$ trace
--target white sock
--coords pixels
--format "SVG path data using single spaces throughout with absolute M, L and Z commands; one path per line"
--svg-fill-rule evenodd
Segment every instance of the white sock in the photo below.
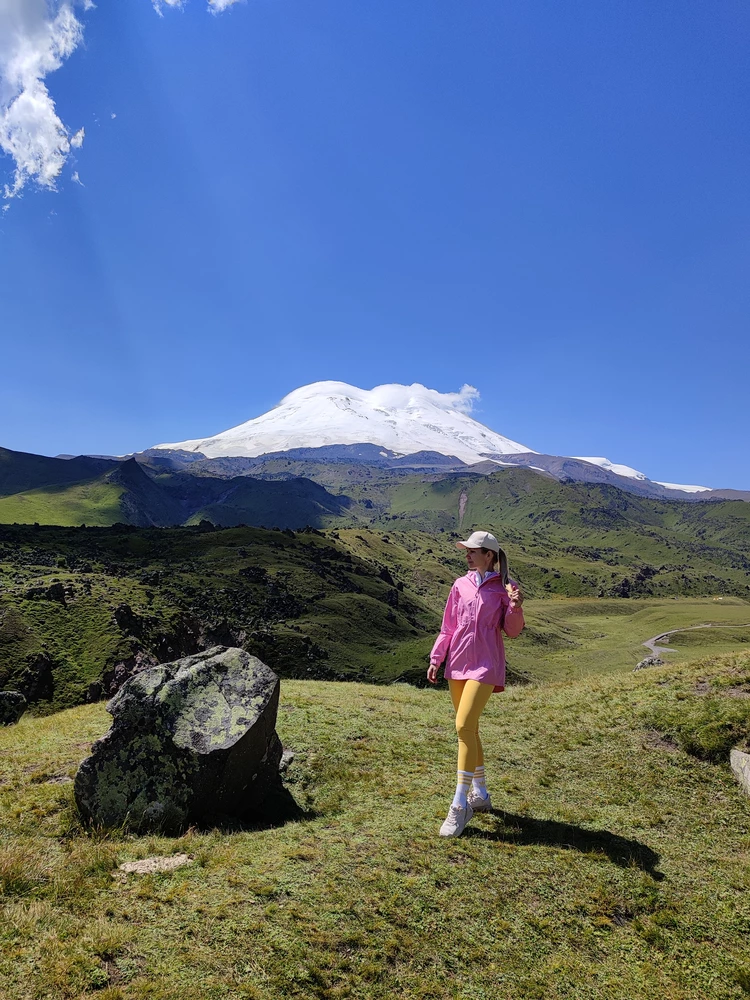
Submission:
M 481 798 L 488 798 L 488 793 L 486 788 L 485 775 L 485 770 L 484 765 L 480 765 L 474 771 L 472 779 L 472 783 L 473 791 L 478 794 Z
M 457 786 L 452 805 L 465 809 L 467 805 L 467 799 L 468 793 L 473 777 L 472 772 L 464 771 L 457 771 Z

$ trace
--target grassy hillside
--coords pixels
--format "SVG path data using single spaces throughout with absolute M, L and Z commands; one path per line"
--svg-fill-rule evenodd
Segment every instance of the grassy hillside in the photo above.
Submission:
M 350 541 L 363 529 L 413 538 L 403 546 L 429 554 L 477 527 L 488 528 L 504 541 L 515 575 L 530 595 L 621 597 L 713 596 L 728 595 L 750 598 L 750 504 L 740 501 L 685 502 L 644 499 L 611 486 L 560 482 L 527 469 L 506 469 L 488 476 L 466 473 L 445 476 L 318 463 L 318 472 L 336 493 L 307 478 L 286 478 L 283 459 L 275 459 L 279 478 L 268 480 L 245 476 L 223 479 L 179 473 L 148 473 L 134 460 L 122 463 L 96 480 L 44 488 L 0 498 L 0 521 L 23 523 L 175 525 L 210 521 L 220 526 L 249 525 L 298 529 L 307 525 L 349 532 Z
M 478 527 L 488 528 L 504 541 L 519 578 L 530 591 L 571 596 L 664 596 L 672 594 L 750 596 L 750 505 L 741 501 L 694 503 L 652 500 L 632 496 L 612 487 L 553 481 L 530 470 L 506 470 L 483 478 L 452 476 L 436 481 L 421 481 L 415 476 L 392 487 L 389 510 L 373 523 L 459 537 Z
M 106 1000 L 335 1000 L 446 1000 L 741 1000 L 750 993 L 750 866 L 750 805 L 727 766 L 728 746 L 750 735 L 737 720 L 738 693 L 750 694 L 750 658 L 746 655 L 620 676 L 518 688 L 492 698 L 482 725 L 495 813 L 475 818 L 458 841 L 436 836 L 452 792 L 455 742 L 447 692 L 320 682 L 284 681 L 278 726 L 281 738 L 297 752 L 287 782 L 305 814 L 278 828 L 192 830 L 180 838 L 85 835 L 74 817 L 69 779 L 110 720 L 100 705 L 82 707 L 0 731 L 0 976 L 5 1000 L 65 1000 L 93 996 Z M 184 850 L 195 862 L 170 874 L 111 878 L 120 862 Z
M 450 537 L 411 532 L 347 528 L 325 533 L 236 528 L 209 530 L 204 527 L 139 529 L 124 526 L 107 528 L 0 527 L 0 686 L 22 688 L 46 712 L 108 695 L 113 667 L 147 657 L 160 663 L 214 643 L 240 645 L 262 657 L 283 676 L 421 681 L 450 583 L 466 566 Z M 750 622 L 750 603 L 740 598 L 531 598 L 526 603 L 527 630 L 507 645 L 512 677 L 571 678 L 602 672 L 630 670 L 647 654 L 642 641 L 669 629 L 709 622 L 738 626 Z M 679 651 L 667 655 L 676 662 L 707 652 L 744 648 L 750 628 L 677 634 L 667 643 Z M 547 593 L 532 583 L 530 595 Z
M 108 481 L 107 476 L 79 483 L 48 486 L 0 498 L 0 523 L 11 524 L 54 524 L 64 526 L 88 525 L 104 526 L 113 524 L 124 519 L 122 503 L 124 488 Z
M 141 655 L 163 662 L 215 643 L 241 645 L 260 656 L 283 676 L 390 680 L 400 676 L 423 676 L 425 660 L 440 618 L 418 595 L 406 589 L 378 560 L 352 555 L 341 541 L 313 531 L 299 533 L 248 528 L 216 530 L 199 527 L 175 529 L 0 527 L 0 687 L 18 687 L 49 711 L 106 695 L 99 682 L 114 665 Z

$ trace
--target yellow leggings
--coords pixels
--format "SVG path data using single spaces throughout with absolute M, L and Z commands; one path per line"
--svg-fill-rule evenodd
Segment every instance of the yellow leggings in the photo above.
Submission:
M 471 772 L 484 763 L 483 750 L 479 734 L 479 719 L 493 691 L 493 684 L 485 684 L 475 680 L 463 680 L 449 679 L 449 690 L 456 714 L 456 727 L 458 738 L 458 771 Z

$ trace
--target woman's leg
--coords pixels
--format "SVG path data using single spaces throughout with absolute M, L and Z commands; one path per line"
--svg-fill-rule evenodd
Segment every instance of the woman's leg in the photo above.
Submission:
M 461 744 L 461 739 L 459 734 L 459 745 L 456 789 L 452 805 L 464 809 L 466 808 L 468 792 L 473 778 L 473 773 L 468 772 L 465 768 L 465 759 L 467 755 L 467 748 Z M 454 709 L 457 718 L 464 689 L 466 684 L 466 680 L 449 679 L 449 689 Z
M 479 720 L 493 690 L 493 684 L 486 684 L 473 680 L 466 680 L 464 685 L 456 711 L 456 726 L 459 742 L 459 765 L 464 764 L 464 770 L 469 771 L 473 774 L 476 767 L 484 762 L 482 746 L 479 737 Z
M 493 686 L 470 680 L 459 680 L 449 679 L 449 686 L 451 697 L 456 713 L 456 727 L 458 740 L 457 790 L 452 804 L 465 809 L 468 791 L 475 774 L 475 770 L 483 761 L 482 745 L 478 734 L 479 718 L 493 690 Z

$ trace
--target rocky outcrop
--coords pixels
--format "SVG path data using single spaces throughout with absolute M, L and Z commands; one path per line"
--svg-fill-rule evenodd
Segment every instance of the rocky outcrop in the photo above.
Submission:
M 31 587 L 25 592 L 24 597 L 29 600 L 47 600 L 57 602 L 66 607 L 66 589 L 61 582 L 57 581 L 47 586 L 43 586 Z
M 104 671 L 100 681 L 93 682 L 89 687 L 87 695 L 88 701 L 92 702 L 101 700 L 106 697 L 111 698 L 133 676 L 158 664 L 158 660 L 148 652 L 138 649 L 130 656 L 116 663 Z
M 27 706 L 27 701 L 22 693 L 15 691 L 2 691 L 0 694 L 0 726 L 5 726 L 17 723 Z
M 41 701 L 52 701 L 55 683 L 53 676 L 58 663 L 45 651 L 30 655 L 27 659 L 27 665 L 20 677 L 18 682 L 23 694 L 29 703 Z
M 665 661 L 663 661 L 660 657 L 653 655 L 655 656 L 649 656 L 641 660 L 634 668 L 634 672 L 650 667 L 663 665 Z
M 217 821 L 228 816 L 259 822 L 267 819 L 265 803 L 279 799 L 282 747 L 275 730 L 279 693 L 279 678 L 263 663 L 240 648 L 218 647 L 140 672 L 128 680 L 106 707 L 114 719 L 110 732 L 93 746 L 91 756 L 82 763 L 75 780 L 75 798 L 83 820 L 100 827 L 124 826 L 135 830 L 154 829 L 176 831 L 189 822 Z

